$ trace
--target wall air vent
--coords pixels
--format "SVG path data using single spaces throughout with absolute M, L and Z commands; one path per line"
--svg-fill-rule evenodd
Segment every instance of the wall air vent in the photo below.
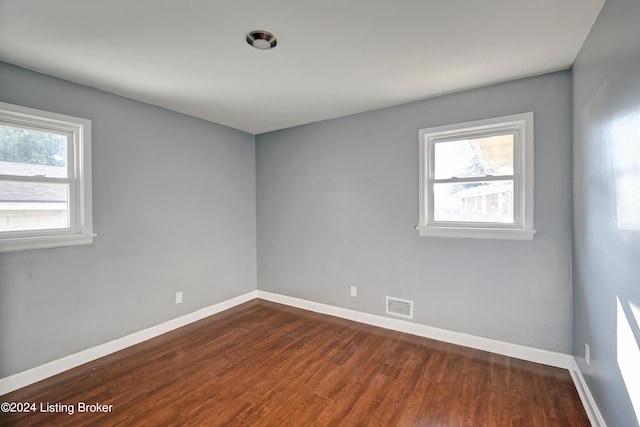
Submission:
M 413 318 L 413 301 L 392 297 L 386 296 L 386 313 L 392 315 L 408 318 Z

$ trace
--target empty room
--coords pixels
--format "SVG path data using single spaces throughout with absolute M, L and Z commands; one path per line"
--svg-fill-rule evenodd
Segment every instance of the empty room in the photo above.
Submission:
M 147 0 L 0 0 L 0 425 L 489 426 L 640 426 L 640 15 L 638 0 L 293 1 Z

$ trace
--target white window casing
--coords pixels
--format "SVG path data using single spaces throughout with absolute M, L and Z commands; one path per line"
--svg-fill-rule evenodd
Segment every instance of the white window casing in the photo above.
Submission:
M 68 188 L 65 225 L 49 225 L 49 227 L 25 229 L 3 229 L 0 233 L 0 252 L 8 252 L 78 245 L 91 244 L 96 235 L 93 231 L 92 212 L 91 142 L 91 120 L 79 118 L 0 102 L 0 126 L 61 135 L 66 136 L 67 150 L 67 168 L 66 177 L 12 173 L 10 169 L 0 170 L 0 191 L 4 185 L 6 190 L 10 185 L 27 187 L 32 184 L 47 185 L 63 185 Z M 0 208 L 15 209 L 26 209 L 16 207 L 20 203 L 0 199 Z M 46 209 L 45 204 L 32 203 L 30 209 Z
M 533 112 L 524 113 L 456 124 L 420 129 L 419 134 L 419 222 L 416 228 L 420 236 L 520 240 L 532 240 L 535 233 L 534 224 L 534 135 Z M 511 172 L 497 175 L 481 174 L 468 177 L 453 176 L 445 178 L 436 178 L 435 173 L 437 161 L 435 145 L 460 142 L 476 139 L 496 137 L 505 135 L 512 135 L 513 168 Z M 503 183 L 513 190 L 508 194 L 496 194 L 492 200 L 497 201 L 512 200 L 512 206 L 507 213 L 508 219 L 498 220 L 444 220 L 435 218 L 434 186 L 439 185 L 461 185 L 479 182 L 496 187 Z M 481 210 L 486 208 L 486 198 L 479 194 L 483 187 L 478 186 L 476 199 L 470 196 L 467 200 L 460 199 L 460 206 Z

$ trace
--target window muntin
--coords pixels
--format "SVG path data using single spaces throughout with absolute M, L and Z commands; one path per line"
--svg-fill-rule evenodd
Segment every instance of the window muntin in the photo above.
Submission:
M 420 130 L 420 214 L 418 230 L 421 236 L 531 239 L 534 233 L 533 226 L 533 113 L 523 114 Z
M 91 211 L 91 122 L 87 120 L 8 104 L 0 103 L 0 252 L 92 243 L 93 237 Z

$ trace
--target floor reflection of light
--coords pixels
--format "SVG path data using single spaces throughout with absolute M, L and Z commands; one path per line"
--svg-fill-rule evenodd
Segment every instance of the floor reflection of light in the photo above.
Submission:
M 630 399 L 634 409 L 637 421 L 640 421 L 640 349 L 632 328 L 619 299 L 617 297 L 617 358 L 619 367 Z M 640 310 L 635 304 L 631 304 L 631 309 L 635 318 L 633 320 L 636 325 L 640 322 Z

